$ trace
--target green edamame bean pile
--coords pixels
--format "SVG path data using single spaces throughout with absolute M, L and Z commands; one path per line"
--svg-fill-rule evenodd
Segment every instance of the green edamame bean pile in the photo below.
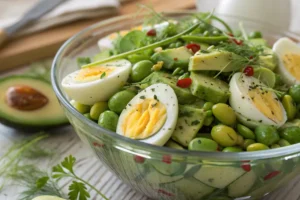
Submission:
M 209 151 L 236 152 L 265 150 L 289 146 L 300 142 L 300 75 L 297 68 L 300 64 L 300 47 L 292 41 L 286 38 L 280 38 L 273 44 L 269 44 L 263 37 L 263 33 L 256 30 L 248 33 L 243 26 L 238 30 L 233 30 L 221 19 L 213 15 L 201 13 L 180 20 L 163 18 L 156 22 L 111 34 L 97 41 L 101 52 L 91 57 L 78 57 L 78 65 L 81 69 L 67 76 L 62 84 L 74 107 L 87 118 L 96 122 L 100 126 L 121 135 L 148 143 L 177 149 L 195 151 Z M 224 25 L 223 30 L 212 25 L 212 21 L 217 21 Z

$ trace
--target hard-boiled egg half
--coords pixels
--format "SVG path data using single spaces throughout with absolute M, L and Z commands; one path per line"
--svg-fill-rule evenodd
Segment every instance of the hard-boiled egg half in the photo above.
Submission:
M 237 117 L 246 125 L 252 127 L 258 124 L 272 125 L 276 127 L 280 127 L 286 122 L 287 118 L 285 110 L 275 93 L 270 90 L 260 81 L 257 78 L 248 76 L 242 73 L 235 73 L 231 79 L 229 84 L 230 88 L 231 95 L 229 101 L 231 106 L 235 111 L 237 113 Z
M 296 43 L 291 40 L 287 38 L 280 38 L 273 46 L 273 50 L 277 55 L 279 61 L 279 65 L 277 70 L 283 79 L 284 82 L 289 85 L 298 84 L 300 83 L 300 47 Z
M 72 73 L 66 76 L 62 81 L 62 86 L 67 95 L 72 99 L 83 104 L 92 105 L 97 102 L 106 101 L 123 86 L 126 82 L 129 76 L 131 68 L 131 64 L 128 60 L 122 59 L 103 64 L 98 66 L 83 68 Z
M 178 102 L 177 97 L 174 92 L 172 88 L 165 84 L 159 83 L 150 86 L 145 89 L 136 95 L 127 105 L 120 115 L 117 127 L 117 133 L 126 137 L 133 139 L 139 140 L 143 142 L 152 144 L 162 146 L 168 141 L 172 134 L 175 128 L 177 122 L 178 114 Z

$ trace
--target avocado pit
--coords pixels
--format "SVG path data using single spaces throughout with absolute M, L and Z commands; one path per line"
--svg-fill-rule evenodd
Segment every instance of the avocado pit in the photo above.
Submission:
M 7 89 L 5 97 L 6 98 L 6 102 L 9 106 L 19 110 L 26 111 L 31 111 L 39 109 L 43 107 L 47 104 L 49 100 L 48 99 L 45 95 L 29 86 L 22 85 L 18 85 L 16 86 L 12 86 Z

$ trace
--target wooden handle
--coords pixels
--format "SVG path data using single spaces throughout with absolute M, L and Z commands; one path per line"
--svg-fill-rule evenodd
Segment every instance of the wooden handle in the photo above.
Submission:
M 8 38 L 7 33 L 2 29 L 0 29 L 0 47 Z

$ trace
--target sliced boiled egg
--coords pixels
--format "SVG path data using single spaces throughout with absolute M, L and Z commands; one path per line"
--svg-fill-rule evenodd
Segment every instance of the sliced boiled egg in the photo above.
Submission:
M 177 122 L 178 114 L 178 102 L 177 97 L 175 93 L 171 87 L 165 84 L 159 83 L 150 86 L 145 89 L 136 95 L 127 105 L 120 115 L 117 127 L 117 133 L 126 137 L 155 145 L 162 146 L 169 140 L 175 128 Z
M 300 82 L 300 46 L 296 45 L 298 44 L 296 43 L 291 40 L 287 38 L 280 38 L 273 46 L 273 50 L 277 55 L 279 61 L 279 65 L 277 70 L 283 79 L 284 82 L 289 85 L 299 84 Z
M 268 89 L 266 85 L 265 85 L 255 77 L 251 77 L 239 72 L 234 74 L 230 81 L 230 89 L 231 95 L 229 101 L 231 106 L 235 111 L 239 119 L 247 125 L 253 127 L 253 124 L 259 124 L 272 125 L 276 127 L 280 127 L 286 122 L 287 118 L 284 108 L 274 92 Z
M 102 38 L 98 41 L 98 47 L 99 47 L 101 51 L 109 49 L 113 49 L 114 48 L 114 44 L 113 44 L 115 40 L 119 37 L 122 37 L 126 35 L 130 30 L 121 30 L 123 31 L 118 31 L 120 32 L 113 33 Z M 131 29 L 132 30 L 142 30 L 142 26 L 138 26 Z
M 126 82 L 129 76 L 131 68 L 131 63 L 127 60 L 123 59 L 121 60 L 113 61 L 97 66 L 93 67 L 83 68 L 72 73 L 66 76 L 62 81 L 62 86 L 67 95 L 72 99 L 83 104 L 92 105 L 97 102 L 106 101 L 123 86 Z

